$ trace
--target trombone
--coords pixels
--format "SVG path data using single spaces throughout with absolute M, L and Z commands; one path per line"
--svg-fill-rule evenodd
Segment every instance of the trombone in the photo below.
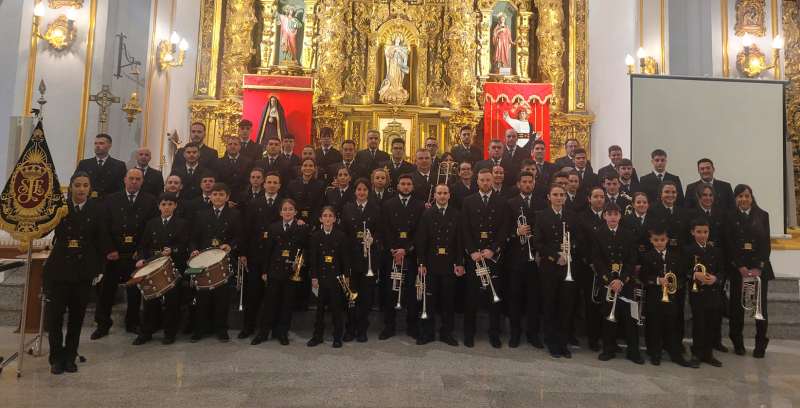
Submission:
M 397 295 L 397 301 L 395 306 L 395 310 L 399 310 L 403 307 L 401 305 L 402 293 L 402 289 L 404 277 L 404 265 L 402 262 L 399 266 L 393 262 L 392 267 L 392 272 L 390 273 L 390 277 L 392 284 L 392 291 L 398 292 Z
M 533 252 L 532 253 L 531 240 L 532 234 L 528 234 L 526 235 L 522 235 L 519 237 L 521 245 L 527 245 L 528 255 L 528 261 L 536 261 Z M 520 227 L 525 226 L 529 226 L 527 219 L 524 212 L 524 208 L 522 205 L 520 208 L 520 214 L 517 218 L 517 226 Z
M 355 307 L 355 303 L 359 293 L 353 291 L 350 287 L 350 279 L 342 275 L 337 275 L 336 278 L 340 285 L 345 295 L 346 299 L 348 303 L 348 307 L 351 308 Z
M 364 256 L 368 261 L 368 269 L 365 277 L 375 277 L 371 265 L 371 247 L 372 235 L 370 231 L 366 225 L 366 221 L 363 222 L 363 250 Z
M 420 318 L 425 321 L 428 317 L 426 306 L 427 302 L 426 283 L 426 275 L 417 274 L 416 283 L 415 282 L 416 289 L 416 293 L 417 301 L 422 301 L 422 310 Z
M 428 198 L 427 203 L 433 203 L 434 199 L 434 195 L 435 187 L 439 184 L 448 184 L 450 178 L 456 176 L 456 162 L 448 160 L 440 162 L 437 170 L 437 174 L 436 183 L 431 184 Z
M 249 272 L 245 261 L 243 261 L 240 259 L 237 265 L 237 288 L 240 292 L 239 301 L 239 305 L 238 310 L 243 312 L 243 303 L 244 283 L 245 275 Z
M 492 282 L 490 270 L 482 256 L 480 259 L 476 261 L 476 267 L 475 274 L 479 277 L 481 286 L 484 289 L 488 287 L 490 288 L 492 295 L 492 299 L 493 303 L 499 303 L 501 299 L 497 294 Z
M 667 267 L 665 263 L 664 268 L 664 273 L 663 278 L 665 281 L 662 285 L 662 297 L 661 301 L 664 303 L 670 303 L 669 295 L 674 295 L 677 291 L 677 284 L 678 286 L 677 276 L 671 271 L 667 272 Z
M 757 276 L 755 277 L 742 277 L 742 294 L 741 301 L 743 309 L 752 312 L 752 317 L 756 320 L 765 320 L 762 311 L 761 284 L 761 278 Z
M 567 273 L 566 274 L 565 281 L 570 282 L 574 281 L 571 272 L 571 238 L 570 233 L 567 229 L 566 222 L 563 222 L 562 238 L 562 242 L 561 246 L 562 250 L 562 253 L 566 260 Z
M 304 255 L 302 249 L 298 249 L 295 257 L 292 263 L 293 273 L 290 278 L 290 281 L 295 282 L 302 282 L 303 280 L 301 274 L 301 270 L 304 264 Z

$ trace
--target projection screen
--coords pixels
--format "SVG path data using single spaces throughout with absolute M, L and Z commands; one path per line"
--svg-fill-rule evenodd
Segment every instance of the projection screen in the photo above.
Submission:
M 759 206 L 770 213 L 770 231 L 773 236 L 781 235 L 785 232 L 784 101 L 784 81 L 777 81 L 631 75 L 631 156 L 640 176 L 651 172 L 650 153 L 658 147 L 668 152 L 668 171 L 680 177 L 684 187 L 699 178 L 696 165 L 698 158 L 707 157 L 715 162 L 716 178 L 730 182 L 734 186 L 740 183 L 751 185 Z

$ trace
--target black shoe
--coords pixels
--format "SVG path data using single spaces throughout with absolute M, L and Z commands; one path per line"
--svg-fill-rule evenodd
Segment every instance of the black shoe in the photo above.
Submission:
M 104 337 L 108 335 L 109 334 L 109 330 L 104 328 L 98 328 L 91 334 L 90 339 L 92 340 L 96 340 Z
M 513 334 L 510 336 L 509 343 L 509 347 L 512 348 L 516 348 L 519 346 L 520 342 L 520 335 L 518 334 Z
M 728 353 L 729 352 L 729 348 L 728 348 L 724 345 L 721 343 L 718 344 L 713 346 L 713 349 L 720 352 L 724 353 Z
M 643 365 L 645 362 L 640 353 L 637 353 L 633 354 L 629 354 L 625 357 L 629 360 L 639 365 Z
M 765 357 L 765 348 L 755 348 L 753 351 L 752 356 L 755 358 L 761 359 Z
M 238 339 L 243 339 L 247 338 L 252 335 L 252 331 L 250 330 L 243 330 L 239 332 L 237 336 Z
M 341 339 L 334 339 L 333 344 L 332 342 L 332 347 L 335 348 L 341 348 L 343 344 Z
M 474 337 L 470 336 L 466 337 L 465 336 L 463 343 L 465 347 L 470 348 L 474 347 Z
M 285 334 L 283 334 L 278 336 L 279 343 L 284 346 L 286 346 L 290 343 L 287 335 Z
M 598 341 L 589 341 L 588 344 L 589 349 L 594 352 L 598 352 L 602 349 L 601 348 Z
M 425 335 L 422 335 L 418 336 L 416 341 L 416 345 L 425 345 L 431 342 L 431 337 Z
M 614 358 L 615 358 L 615 353 L 611 352 L 602 352 L 598 357 L 599 360 L 602 361 L 608 361 Z
M 356 338 L 356 341 L 360 343 L 366 343 L 368 340 L 367 334 L 365 333 L 360 333 L 362 334 L 358 334 Z
M 722 367 L 722 362 L 712 356 L 707 357 L 701 360 L 702 362 L 710 365 L 716 367 Z
M 746 354 L 746 350 L 743 344 L 734 344 L 734 353 L 737 355 L 742 356 Z
M 694 359 L 688 361 L 682 356 L 677 356 L 673 358 L 672 357 L 672 361 L 677 364 L 683 367 L 692 368 L 699 368 L 699 361 L 698 361 Z
M 52 364 L 51 365 L 51 373 L 55 375 L 60 375 L 64 373 L 64 363 L 59 361 Z
M 407 329 L 406 331 L 406 335 L 416 340 L 419 335 L 419 333 L 417 329 Z
M 307 347 L 314 347 L 324 342 L 323 341 L 321 338 L 317 337 L 312 337 L 307 343 Z
M 655 366 L 660 366 L 661 362 L 661 361 L 660 357 L 655 357 L 651 356 L 650 359 L 651 364 Z
M 353 333 L 349 332 L 346 332 L 343 337 L 343 342 L 349 342 L 353 341 L 355 337 Z
M 451 335 L 440 335 L 440 341 L 451 346 L 458 346 L 458 341 Z
M 129 333 L 138 334 L 139 332 L 139 327 L 136 325 L 126 325 L 126 332 Z
M 396 334 L 394 328 L 389 328 L 387 327 L 382 330 L 379 335 L 378 339 L 380 340 L 384 340 L 388 339 L 392 337 Z
M 253 338 L 250 344 L 253 345 L 258 345 L 267 340 L 267 335 L 263 333 L 259 333 Z
M 623 351 L 623 350 L 618 344 L 614 344 L 614 353 L 619 353 Z
M 580 343 L 578 339 L 573 336 L 568 339 L 568 346 L 576 347 L 580 347 Z
M 230 341 L 229 333 L 226 331 L 218 334 L 217 337 L 220 342 L 226 343 Z
M 561 351 L 554 349 L 549 350 L 549 351 L 551 358 L 561 358 L 562 356 Z
M 175 336 L 167 336 L 162 339 L 162 345 L 169 345 L 174 344 L 175 340 Z
M 190 343 L 195 343 L 199 342 L 202 338 L 202 335 L 198 334 L 193 334 L 190 338 Z
M 535 348 L 539 349 L 543 349 L 545 347 L 544 346 L 541 340 L 538 336 L 528 336 L 528 343 Z
M 490 343 L 492 347 L 498 349 L 502 347 L 502 343 L 498 335 L 490 335 L 489 338 Z
M 564 358 L 570 359 L 572 358 L 572 354 L 568 347 L 566 346 L 562 348 L 561 353 Z
M 74 360 L 73 361 L 69 361 L 64 363 L 64 371 L 68 373 L 75 373 L 79 370 Z
M 152 337 L 148 335 L 138 335 L 134 341 L 131 343 L 135 346 L 142 345 L 148 342 L 152 339 Z

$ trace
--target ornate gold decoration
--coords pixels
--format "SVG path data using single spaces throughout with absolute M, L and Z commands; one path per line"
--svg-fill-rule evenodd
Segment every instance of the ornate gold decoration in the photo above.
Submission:
M 94 102 L 99 106 L 98 125 L 98 132 L 102 133 L 106 133 L 108 129 L 108 108 L 113 104 L 120 102 L 120 98 L 113 95 L 110 91 L 110 85 L 102 85 L 101 90 L 97 94 L 89 96 L 89 101 Z
M 574 138 L 578 140 L 580 145 L 587 149 L 587 155 L 590 155 L 590 140 L 591 126 L 594 122 L 595 116 L 589 113 L 568 113 L 556 112 L 551 115 L 551 149 L 550 153 L 551 157 L 559 157 L 565 155 L 564 146 L 567 139 Z
M 728 31 L 728 0 L 720 0 L 721 32 L 722 65 L 722 76 L 728 78 L 730 73 L 729 66 L 729 54 L 728 50 L 729 46 Z
M 202 0 L 198 44 L 198 52 L 194 93 L 195 97 L 208 97 L 212 98 L 216 97 L 218 93 L 217 80 L 220 60 L 221 24 L 223 17 L 222 0 Z
M 756 44 L 753 45 L 744 49 L 737 54 L 737 62 L 736 66 L 739 73 L 745 77 L 752 78 L 760 76 L 762 72 L 769 68 L 766 62 L 766 57 L 762 51 L 758 48 Z
M 84 0 L 48 0 L 48 4 L 49 8 L 53 9 L 57 9 L 63 7 L 69 7 L 73 8 L 78 9 L 82 8 Z
M 448 3 L 450 7 L 448 10 L 451 23 L 445 34 L 447 43 L 448 54 L 450 58 L 446 67 L 450 83 L 450 90 L 447 100 L 454 111 L 462 108 L 473 110 L 477 108 L 477 80 L 473 61 L 479 55 L 475 40 L 477 33 L 472 8 L 472 2 L 467 0 L 454 0 Z
M 786 88 L 786 124 L 788 136 L 792 143 L 792 156 L 795 185 L 795 194 L 797 202 L 800 202 L 800 5 L 795 1 L 783 0 L 782 5 L 782 22 L 785 39 L 785 78 L 789 83 Z M 798 207 L 797 216 L 800 217 L 800 207 Z
M 170 68 L 183 66 L 185 57 L 185 53 L 188 48 L 188 44 L 185 39 L 180 39 L 180 37 L 174 32 L 169 40 L 161 40 L 158 45 L 158 66 L 160 71 L 164 71 Z
M 94 53 L 94 45 L 97 11 L 97 4 L 98 0 L 90 0 L 89 7 L 89 27 L 87 31 L 87 42 L 85 55 L 83 85 L 81 103 L 80 124 L 78 134 L 78 140 L 76 152 L 76 164 L 83 159 L 85 148 L 85 144 L 86 128 L 88 120 L 88 107 L 92 75 L 93 69 L 92 69 Z
M 134 121 L 136 117 L 142 110 L 141 106 L 139 103 L 138 92 L 132 92 L 128 102 L 125 103 L 122 108 L 122 111 L 126 113 L 126 119 L 130 125 Z
M 48 25 L 45 34 L 41 36 L 53 49 L 60 51 L 70 47 L 73 43 L 77 34 L 77 30 L 73 21 L 67 19 L 66 15 L 60 15 Z
M 659 74 L 659 65 L 655 58 L 648 56 L 640 59 L 640 67 L 641 73 L 649 75 L 655 75 Z
M 765 35 L 766 31 L 766 21 L 765 16 L 766 0 L 737 0 L 735 8 L 736 16 L 736 22 L 734 28 L 736 36 L 741 36 L 747 33 L 760 37 Z
M 563 57 L 565 50 L 565 42 L 563 37 L 564 11 L 560 0 L 534 0 L 539 12 L 539 23 L 536 34 L 540 45 L 539 66 L 542 81 L 552 83 L 553 87 L 553 98 L 551 104 L 553 113 L 564 111 L 564 90 L 565 72 L 563 64 Z
M 587 8 L 587 0 L 570 0 L 570 23 L 569 46 L 570 53 L 569 61 L 568 108 L 571 113 L 575 111 L 582 112 L 586 111 L 586 100 L 588 88 L 587 84 L 588 78 L 588 45 Z
M 344 130 L 343 128 L 344 116 L 336 107 L 329 104 L 320 104 L 314 106 L 313 112 L 317 130 L 314 134 L 318 134 L 319 129 L 326 127 L 330 128 L 334 131 L 333 140 L 335 145 L 338 145 L 344 138 Z
M 244 74 L 248 73 L 248 67 L 253 52 L 251 32 L 256 21 L 253 0 L 227 0 L 227 7 L 224 34 L 222 64 L 222 98 L 241 97 L 241 89 Z
M 343 81 L 342 74 L 345 70 L 344 45 L 344 36 L 336 34 L 348 31 L 344 17 L 347 3 L 343 0 L 318 0 L 316 14 L 318 31 L 316 41 L 318 76 L 315 82 L 315 103 L 331 103 L 338 104 L 343 96 Z
M 390 151 L 391 143 L 395 138 L 400 138 L 407 142 L 408 140 L 408 130 L 404 128 L 402 124 L 396 120 L 392 120 L 381 130 L 382 134 L 382 148 L 386 151 Z

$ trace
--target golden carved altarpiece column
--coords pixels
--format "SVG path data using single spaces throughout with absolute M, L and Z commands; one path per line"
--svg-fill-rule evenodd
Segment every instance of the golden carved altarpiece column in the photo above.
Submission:
M 363 146 L 365 131 L 394 118 L 410 123 L 409 152 L 423 145 L 424 137 L 435 136 L 443 150 L 456 142 L 456 132 L 463 125 L 478 125 L 483 115 L 480 104 L 483 81 L 553 82 L 552 130 L 553 154 L 559 156 L 565 138 L 575 137 L 588 147 L 593 116 L 586 105 L 587 79 L 587 0 L 479 0 L 477 4 L 469 0 L 201 0 L 201 9 L 195 96 L 189 104 L 192 118 L 208 124 L 208 145 L 221 146 L 223 137 L 234 133 L 241 109 L 242 74 L 249 73 L 313 76 L 315 85 L 314 106 L 314 128 L 329 126 L 335 129 L 335 139 L 351 138 Z M 490 74 L 491 62 L 493 11 L 498 5 L 513 11 L 514 69 L 510 75 Z M 288 1 L 302 11 L 302 44 L 298 44 L 301 54 L 297 63 L 276 63 L 279 41 L 278 14 Z M 410 97 L 402 105 L 390 105 L 379 102 L 378 93 L 392 63 L 402 67 L 402 82 Z M 403 53 L 398 54 L 391 46 L 400 37 Z
M 782 5 L 782 11 L 783 33 L 785 37 L 785 64 L 784 68 L 785 78 L 789 83 L 786 89 L 786 122 L 788 136 L 792 143 L 792 149 L 793 167 L 795 179 L 795 197 L 800 203 L 800 6 L 796 1 L 783 0 Z M 798 217 L 800 217 L 800 209 L 798 209 Z

